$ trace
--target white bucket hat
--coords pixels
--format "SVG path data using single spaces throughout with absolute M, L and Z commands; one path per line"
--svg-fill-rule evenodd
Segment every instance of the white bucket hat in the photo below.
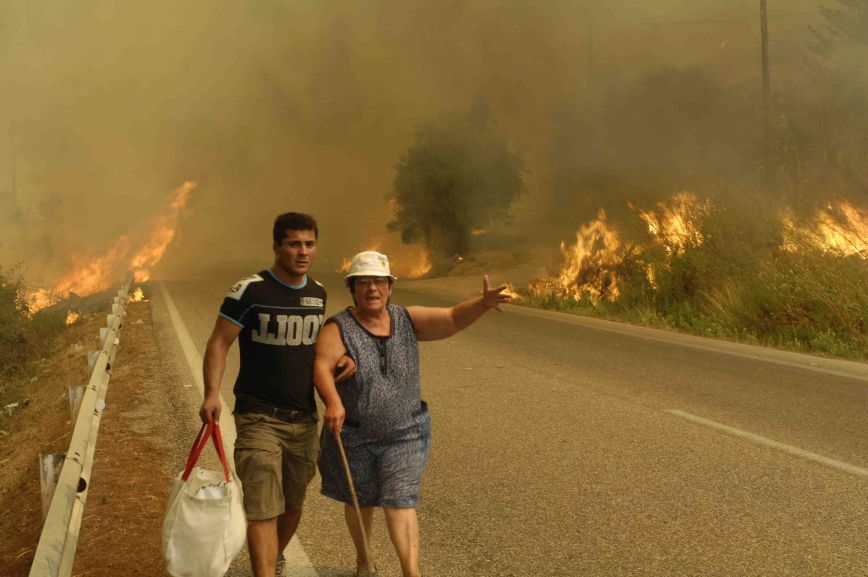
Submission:
M 359 276 L 390 277 L 394 282 L 398 278 L 391 274 L 387 255 L 374 251 L 365 251 L 355 255 L 352 260 L 348 273 L 344 279 Z

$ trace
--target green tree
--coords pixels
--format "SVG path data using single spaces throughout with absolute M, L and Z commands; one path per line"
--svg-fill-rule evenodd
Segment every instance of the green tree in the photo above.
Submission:
M 524 191 L 523 175 L 524 165 L 522 158 L 510 149 L 504 139 L 495 132 L 494 124 L 486 108 L 479 106 L 466 114 L 448 116 L 421 126 L 417 131 L 414 143 L 402 154 L 397 166 L 393 189 L 387 196 L 393 203 L 393 220 L 387 224 L 390 231 L 398 231 L 404 243 L 422 242 L 434 256 L 448 257 L 467 254 L 471 231 L 506 220 L 510 206 Z

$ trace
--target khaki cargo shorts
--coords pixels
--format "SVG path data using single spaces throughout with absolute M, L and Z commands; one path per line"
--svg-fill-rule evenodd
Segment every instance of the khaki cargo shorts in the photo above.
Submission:
M 317 441 L 317 423 L 312 418 L 310 422 L 290 423 L 267 415 L 256 413 L 234 414 L 237 433 L 234 452 L 236 471 L 242 485 L 245 510 L 248 520 L 264 520 L 276 517 L 287 511 L 297 511 L 301 509 L 305 498 L 307 486 L 315 474 L 319 449 Z

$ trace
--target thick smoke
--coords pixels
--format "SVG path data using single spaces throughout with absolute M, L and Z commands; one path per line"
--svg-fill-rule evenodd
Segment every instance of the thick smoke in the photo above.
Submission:
M 382 234 L 390 216 L 385 197 L 393 182 L 395 163 L 419 126 L 445 113 L 465 110 L 478 100 L 488 104 L 499 131 L 524 157 L 529 171 L 528 192 L 514 209 L 514 232 L 532 237 L 553 214 L 551 207 L 573 206 L 576 188 L 568 184 L 572 161 L 607 163 L 603 150 L 564 146 L 571 138 L 582 142 L 588 112 L 607 87 L 622 83 L 620 107 L 629 108 L 629 90 L 650 70 L 690 66 L 716 104 L 739 114 L 740 102 L 727 102 L 728 89 L 756 83 L 759 76 L 758 3 L 745 0 L 634 2 L 530 2 L 518 1 L 288 2 L 273 0 L 227 3 L 213 1 L 125 3 L 89 0 L 80 2 L 4 2 L 0 12 L 0 228 L 0 267 L 21 261 L 32 283 L 50 282 L 72 254 L 94 253 L 165 207 L 168 193 L 189 179 L 198 182 L 177 237 L 157 273 L 184 274 L 230 262 L 268 259 L 271 220 L 279 211 L 300 210 L 314 213 L 321 220 L 322 259 L 333 266 L 371 235 Z M 816 1 L 792 0 L 780 8 L 771 2 L 773 79 L 799 76 Z M 724 172 L 742 170 L 728 139 L 707 153 Z M 588 205 L 634 199 L 635 189 L 608 188 L 604 198 L 591 196 Z M 560 212 L 559 227 L 544 226 L 547 231 L 572 231 L 585 214 Z M 646 166 L 632 162 L 634 150 L 620 153 L 630 173 Z M 709 123 L 706 134 L 737 129 Z M 629 131 L 632 125 L 622 118 L 616 130 Z

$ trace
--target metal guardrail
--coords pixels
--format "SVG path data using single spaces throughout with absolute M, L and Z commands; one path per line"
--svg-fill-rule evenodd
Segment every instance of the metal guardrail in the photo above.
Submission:
M 98 431 L 105 403 L 105 396 L 119 342 L 131 281 L 127 280 L 119 291 L 112 307 L 112 313 L 107 318 L 107 330 L 101 331 L 102 348 L 97 357 L 83 396 L 68 449 L 45 520 L 30 572 L 29 577 L 69 577 L 72 571 L 82 517 L 88 493 L 91 469 Z

